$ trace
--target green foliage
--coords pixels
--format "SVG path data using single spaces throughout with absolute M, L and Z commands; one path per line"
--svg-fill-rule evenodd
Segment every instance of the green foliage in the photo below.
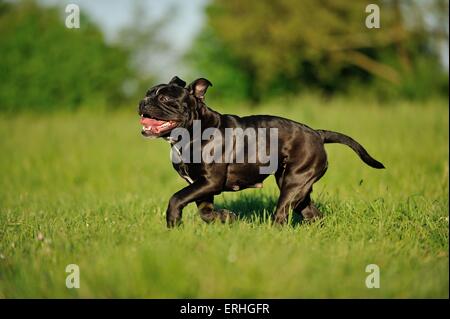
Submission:
M 193 72 L 192 77 L 204 77 L 213 81 L 213 86 L 219 89 L 212 89 L 208 91 L 208 99 L 228 102 L 232 102 L 238 100 L 243 100 L 252 95 L 252 78 L 250 75 L 250 70 L 241 69 L 238 61 L 221 42 L 219 38 L 214 35 L 212 29 L 208 29 L 203 31 L 201 35 L 196 40 L 192 45 L 193 49 L 187 54 L 186 61 L 190 64 L 195 65 L 198 72 Z
M 258 113 L 276 114 L 297 120 L 316 128 L 326 128 L 349 134 L 364 145 L 370 153 L 385 164 L 387 169 L 382 171 L 369 168 L 349 149 L 341 145 L 326 145 L 329 162 L 328 172 L 315 186 L 312 198 L 326 215 L 322 222 L 281 228 L 271 227 L 268 215 L 273 212 L 278 193 L 274 178 L 268 178 L 263 189 L 224 193 L 216 198 L 217 205 L 240 213 L 241 219 L 233 225 L 205 224 L 200 218 L 193 203 L 184 209 L 182 228 L 166 230 L 164 213 L 170 196 L 186 184 L 173 169 L 169 159 L 169 145 L 164 141 L 149 140 L 141 138 L 137 115 L 119 112 L 108 113 L 108 123 L 99 128 L 99 123 L 104 123 L 104 115 L 91 112 L 60 113 L 37 117 L 26 114 L 0 119 L 0 141 L 0 162 L 0 298 L 72 297 L 235 298 L 309 298 L 449 298 L 448 167 L 448 106 L 446 101 L 378 105 L 372 101 L 331 100 L 326 104 L 314 98 L 304 98 L 281 106 L 277 103 L 261 105 L 256 111 L 240 104 L 224 111 L 244 115 Z M 65 285 L 65 267 L 73 262 L 81 267 L 81 289 L 67 289 Z M 366 264 L 378 264 L 381 271 L 381 289 L 366 289 Z
M 424 100 L 430 96 L 430 94 L 436 93 L 448 97 L 449 91 L 449 75 L 443 72 L 441 66 L 436 63 L 430 63 L 430 61 L 424 58 L 418 58 L 415 66 L 415 73 L 410 74 L 409 81 L 405 81 L 408 97 L 412 98 L 417 97 Z M 418 84 L 420 80 L 420 86 Z
M 381 9 L 381 29 L 368 29 L 365 25 L 367 1 L 327 0 L 323 1 L 309 0 L 300 1 L 294 0 L 262 1 L 214 0 L 207 9 L 207 24 L 189 55 L 189 60 L 195 70 L 222 77 L 223 87 L 228 89 L 236 86 L 236 82 L 243 79 L 249 81 L 241 89 L 231 93 L 237 98 L 243 97 L 255 101 L 266 97 L 293 94 L 313 89 L 328 93 L 348 93 L 356 87 L 360 90 L 370 89 L 382 98 L 393 97 L 422 98 L 438 94 L 448 96 L 448 90 L 442 90 L 448 83 L 448 75 L 440 65 L 437 48 L 431 45 L 433 38 L 424 25 L 426 13 L 439 19 L 439 11 L 421 9 L 414 22 L 406 21 L 405 15 L 418 8 L 415 2 L 406 3 L 374 1 Z
M 128 52 L 118 47 L 106 44 L 99 29 L 85 17 L 81 16 L 81 29 L 69 29 L 65 27 L 62 9 L 40 7 L 35 2 L 26 1 L 15 4 L 3 4 L 0 11 L 0 50 L 1 54 L 0 65 L 0 110 L 5 111 L 30 110 L 39 111 L 65 108 L 70 109 L 89 104 L 116 106 L 124 97 L 121 90 L 122 83 L 130 74 L 128 63 Z

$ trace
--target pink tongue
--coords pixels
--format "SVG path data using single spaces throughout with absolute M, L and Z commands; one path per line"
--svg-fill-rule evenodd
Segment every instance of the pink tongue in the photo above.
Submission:
M 154 119 L 143 117 L 140 120 L 141 125 L 148 127 L 152 127 L 159 126 L 165 123 L 167 121 L 161 121 Z

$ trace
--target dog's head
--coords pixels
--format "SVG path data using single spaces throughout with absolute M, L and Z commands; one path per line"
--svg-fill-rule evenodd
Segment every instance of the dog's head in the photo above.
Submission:
M 194 81 L 185 88 L 186 83 L 175 75 L 168 84 L 162 84 L 154 86 L 148 90 L 144 99 L 140 101 L 139 105 L 138 112 L 141 117 L 140 122 L 143 127 L 141 134 L 147 137 L 161 137 L 168 136 L 173 129 L 177 127 L 182 127 L 187 128 L 191 126 L 193 120 L 197 118 L 199 110 L 204 104 L 204 97 L 208 87 L 212 86 L 211 82 L 204 78 L 200 78 Z

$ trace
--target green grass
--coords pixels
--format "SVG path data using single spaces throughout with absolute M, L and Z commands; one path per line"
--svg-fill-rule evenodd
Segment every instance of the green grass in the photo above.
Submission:
M 445 101 L 431 101 L 423 105 L 402 103 L 381 106 L 368 102 L 357 103 L 344 100 L 324 102 L 310 97 L 282 104 L 273 102 L 258 109 L 239 107 L 220 110 L 237 114 L 264 113 L 283 115 L 314 127 L 336 130 L 350 135 L 363 144 L 374 157 L 386 164 L 387 170 L 374 170 L 363 164 L 351 150 L 341 145 L 328 145 L 329 171 L 315 186 L 313 198 L 325 215 L 323 222 L 280 228 L 270 226 L 267 216 L 274 208 L 278 192 L 272 177 L 266 181 L 263 190 L 249 190 L 216 196 L 218 206 L 230 208 L 240 214 L 241 220 L 231 225 L 206 225 L 200 219 L 193 204 L 185 208 L 182 228 L 166 230 L 164 213 L 169 197 L 186 184 L 171 167 L 168 144 L 161 140 L 144 140 L 139 133 L 138 119 L 134 111 L 103 114 L 81 111 L 75 114 L 63 113 L 44 116 L 25 114 L 10 117 L 0 116 L 0 298 L 31 297 L 234 297 L 317 298 L 330 297 L 385 298 L 448 297 L 449 281 L 448 228 L 448 108 Z M 378 264 L 381 271 L 381 289 L 368 289 L 365 285 L 367 264 Z M 81 289 L 67 289 L 65 267 L 73 263 L 78 264 L 81 272 Z

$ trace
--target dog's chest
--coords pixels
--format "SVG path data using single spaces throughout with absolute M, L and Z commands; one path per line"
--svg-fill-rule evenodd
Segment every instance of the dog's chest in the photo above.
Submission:
M 195 179 L 193 176 L 192 167 L 190 171 L 188 164 L 184 163 L 183 158 L 180 151 L 176 146 L 171 143 L 172 151 L 172 163 L 174 168 L 183 179 L 184 179 L 190 184 L 194 183 Z M 174 162 L 174 156 L 176 160 Z
M 182 163 L 176 164 L 174 162 L 173 166 L 180 176 L 184 179 L 190 184 L 191 184 L 195 181 L 193 179 L 189 174 L 189 169 L 187 165 L 185 163 L 181 162 Z
M 213 169 L 209 166 L 210 170 L 207 175 L 212 174 L 223 176 L 224 178 L 223 191 L 236 191 L 248 188 L 262 188 L 263 186 L 262 182 L 267 176 L 259 173 L 259 165 L 251 164 L 234 163 L 234 164 L 224 166 L 223 164 L 214 165 Z M 200 176 L 205 176 L 205 168 L 203 163 L 196 163 L 184 162 L 180 149 L 171 143 L 172 149 L 172 165 L 179 175 L 190 184 L 194 183 Z

